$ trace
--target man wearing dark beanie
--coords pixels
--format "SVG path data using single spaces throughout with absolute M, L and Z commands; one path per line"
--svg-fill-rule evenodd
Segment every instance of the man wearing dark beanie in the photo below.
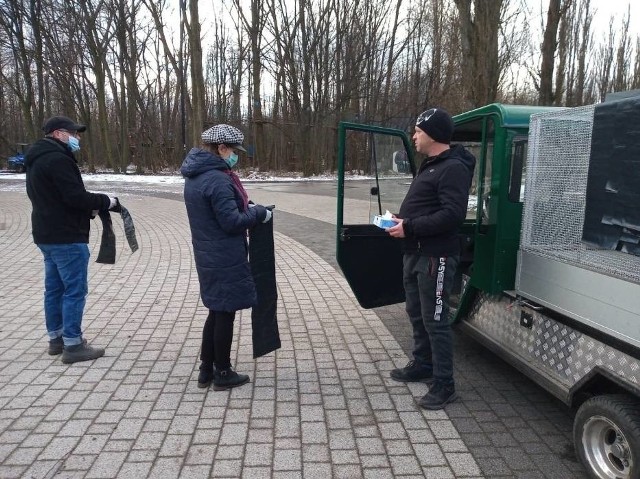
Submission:
M 403 273 L 407 312 L 412 325 L 414 342 L 413 359 L 405 367 L 392 370 L 390 375 L 392 379 L 403 382 L 422 382 L 429 385 L 429 392 L 419 400 L 420 406 L 427 409 L 440 409 L 457 398 L 453 376 L 453 348 L 451 326 L 449 315 L 449 299 L 460 254 L 458 232 L 466 216 L 468 199 L 475 163 L 475 157 L 461 145 L 450 146 L 454 128 L 452 117 L 443 109 L 433 108 L 423 112 L 417 119 L 413 138 L 417 152 L 427 155 L 422 163 L 394 220 L 398 224 L 386 230 L 393 237 L 402 238 L 404 255 Z

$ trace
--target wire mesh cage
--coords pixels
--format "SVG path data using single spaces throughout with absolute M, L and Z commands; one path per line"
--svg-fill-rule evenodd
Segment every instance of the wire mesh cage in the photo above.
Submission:
M 582 267 L 640 284 L 640 257 L 617 251 L 601 249 L 586 244 L 582 241 L 584 222 L 589 166 L 595 105 L 532 115 L 530 125 L 529 144 L 526 168 L 523 220 L 521 239 L 522 251 Z

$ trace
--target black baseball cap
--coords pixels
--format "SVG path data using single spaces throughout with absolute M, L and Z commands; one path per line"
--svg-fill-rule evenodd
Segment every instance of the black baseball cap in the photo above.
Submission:
M 54 116 L 47 120 L 42 128 L 45 134 L 49 134 L 56 130 L 61 130 L 59 129 L 70 131 L 84 132 L 86 129 L 85 125 L 75 123 L 74 121 L 69 118 L 65 116 Z

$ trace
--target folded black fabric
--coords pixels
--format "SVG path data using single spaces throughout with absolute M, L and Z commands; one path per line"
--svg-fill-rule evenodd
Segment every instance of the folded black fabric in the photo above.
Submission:
M 98 213 L 103 225 L 103 229 L 100 248 L 96 263 L 109 264 L 115 264 L 116 252 L 116 239 L 111 218 L 109 211 L 102 211 Z M 133 252 L 137 251 L 139 247 L 137 241 L 134 223 L 131 215 L 127 209 L 119 202 L 111 211 L 119 213 L 122 219 L 126 238 L 130 247 Z
M 103 229 L 100 247 L 98 256 L 95 263 L 110 264 L 115 264 L 116 252 L 116 239 L 109 211 L 100 211 L 99 216 L 102 222 Z
M 273 229 L 273 220 L 266 223 L 260 223 L 250 230 L 249 237 L 249 253 L 251 270 L 257 290 L 258 304 L 252 308 L 252 323 L 253 357 L 257 358 L 267 354 L 281 347 L 281 342 L 279 334 L 277 319 L 277 289 L 275 271 L 275 259 Z
M 137 241 L 135 233 L 135 228 L 132 217 L 127 209 L 119 203 L 115 208 L 118 208 L 123 222 L 125 234 L 127 240 L 131 250 L 133 252 L 137 251 L 139 247 Z M 113 210 L 116 211 L 116 209 Z

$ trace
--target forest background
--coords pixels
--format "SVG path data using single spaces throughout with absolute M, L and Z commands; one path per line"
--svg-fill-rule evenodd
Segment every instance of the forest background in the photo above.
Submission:
M 50 115 L 65 114 L 87 125 L 79 158 L 86 170 L 106 169 L 146 173 L 177 170 L 187 150 L 199 144 L 201 131 L 214 123 L 230 123 L 245 132 L 248 154 L 244 164 L 261 171 L 300 171 L 306 176 L 336 170 L 337 123 L 344 120 L 411 130 L 416 115 L 430 106 L 444 107 L 454 114 L 494 102 L 537 105 L 578 106 L 601 101 L 608 92 L 640 88 L 640 37 L 630 29 L 631 10 L 627 3 L 599 32 L 593 26 L 599 0 L 542 0 L 540 14 L 534 15 L 526 0 L 221 0 L 82 0 L 0 0 L 0 159 L 14 153 L 17 143 L 30 143 L 42 136 L 41 126 Z M 367 171 L 367 156 L 352 163 L 352 168 Z

